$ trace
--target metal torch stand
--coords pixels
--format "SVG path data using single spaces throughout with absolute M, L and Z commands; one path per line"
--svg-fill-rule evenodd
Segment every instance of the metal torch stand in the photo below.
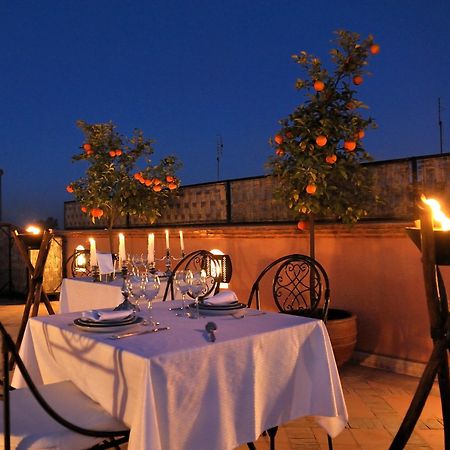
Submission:
M 421 245 L 423 273 L 430 326 L 430 332 L 433 343 L 433 349 L 409 408 L 397 433 L 390 447 L 391 450 L 403 449 L 409 439 L 418 420 L 437 375 L 440 393 L 444 427 L 445 450 L 450 450 L 450 382 L 448 353 L 450 349 L 450 327 L 448 303 L 444 283 L 436 261 L 436 252 L 431 211 L 427 208 L 421 212 Z M 443 265 L 450 265 L 447 260 Z
M 38 315 L 40 303 L 44 304 L 49 314 L 54 314 L 54 311 L 45 291 L 43 287 L 43 279 L 45 266 L 49 251 L 53 235 L 51 230 L 44 231 L 36 262 L 34 266 L 31 261 L 28 249 L 16 230 L 12 234 L 20 255 L 27 268 L 29 276 L 29 283 L 27 297 L 20 327 L 16 343 L 17 347 L 20 347 L 29 317 L 34 317 Z

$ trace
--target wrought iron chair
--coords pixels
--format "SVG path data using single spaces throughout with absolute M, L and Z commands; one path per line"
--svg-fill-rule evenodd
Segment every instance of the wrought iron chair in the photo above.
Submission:
M 212 253 L 206 250 L 196 250 L 183 257 L 176 265 L 169 275 L 163 298 L 165 302 L 169 297 L 172 301 L 174 298 L 174 278 L 177 271 L 187 270 L 196 271 L 205 270 L 208 278 L 208 290 L 200 297 L 200 300 L 212 294 L 213 295 L 219 292 L 220 284 L 220 272 L 219 267 Z
M 261 309 L 261 285 L 267 280 L 272 279 L 271 295 L 265 294 L 266 303 L 269 297 L 274 302 L 279 312 L 284 313 L 320 319 L 326 322 L 330 298 L 329 280 L 326 272 L 321 264 L 311 257 L 300 254 L 291 254 L 279 258 L 266 266 L 253 283 L 248 301 L 249 308 L 255 299 L 257 309 Z M 274 427 L 266 431 L 270 439 L 270 449 L 275 450 L 275 439 L 278 427 Z M 328 448 L 332 450 L 332 440 L 328 435 Z M 250 450 L 256 450 L 254 443 L 247 443 Z
M 3 377 L 2 381 L 3 393 L 3 407 L 0 412 L 3 416 L 0 420 L 0 428 L 6 450 L 13 448 L 55 448 L 74 449 L 89 448 L 97 450 L 111 448 L 118 448 L 122 444 L 128 442 L 129 436 L 129 431 L 124 424 L 110 415 L 98 404 L 86 396 L 69 381 L 40 386 L 38 390 L 32 380 L 22 360 L 12 339 L 0 321 L 0 330 L 2 337 Z M 16 369 L 20 371 L 29 388 L 15 389 L 11 387 L 9 378 L 10 368 L 9 355 L 16 363 Z M 92 429 L 87 427 L 95 426 L 100 429 Z

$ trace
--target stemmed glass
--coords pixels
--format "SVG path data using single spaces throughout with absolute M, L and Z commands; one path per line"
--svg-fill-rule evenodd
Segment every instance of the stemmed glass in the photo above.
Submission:
M 148 273 L 145 278 L 145 280 L 143 283 L 143 293 L 147 301 L 147 309 L 150 313 L 149 318 L 152 319 L 152 311 L 153 301 L 159 292 L 160 288 L 160 279 L 156 274 Z
M 189 291 L 190 286 L 188 282 L 189 272 L 191 271 L 185 271 L 181 270 L 176 272 L 174 276 L 174 281 L 176 286 L 179 290 L 182 296 L 182 303 L 181 310 L 184 312 L 176 314 L 179 316 L 186 316 L 185 312 L 186 306 L 185 299 L 186 301 L 186 295 Z
M 132 274 L 127 281 L 129 285 L 129 289 L 133 298 L 137 311 L 140 311 L 140 304 L 141 300 L 145 298 L 144 295 L 145 278 L 143 275 L 142 277 L 136 274 Z
M 188 271 L 187 278 L 188 285 L 189 287 L 188 291 L 190 295 L 194 298 L 195 313 L 191 314 L 190 317 L 196 319 L 200 318 L 199 309 L 199 296 L 206 290 L 207 284 L 207 278 L 206 273 L 203 269 L 199 272 Z

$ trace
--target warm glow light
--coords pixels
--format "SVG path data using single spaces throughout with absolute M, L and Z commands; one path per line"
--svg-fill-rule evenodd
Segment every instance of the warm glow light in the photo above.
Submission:
M 25 231 L 28 233 L 35 234 L 33 235 L 38 235 L 42 233 L 42 230 L 39 228 L 33 225 L 31 225 L 27 227 Z
M 213 277 L 220 276 L 222 272 L 222 266 L 221 261 L 216 261 L 216 264 L 212 264 L 211 267 L 211 274 Z M 209 252 L 215 255 L 224 255 L 224 254 L 221 250 L 217 249 L 213 249 Z M 228 289 L 229 285 L 228 283 L 220 283 L 220 289 Z
M 86 257 L 84 253 L 82 253 L 85 249 L 83 245 L 79 245 L 75 248 L 77 252 L 80 252 L 76 258 L 75 261 L 75 267 L 77 271 L 85 271 L 86 269 L 87 262 Z
M 447 217 L 441 209 L 441 207 L 438 201 L 434 199 L 427 199 L 423 194 L 420 199 L 431 208 L 433 216 L 433 227 L 442 229 L 444 231 L 450 230 L 450 218 Z M 441 226 L 436 226 L 437 223 Z

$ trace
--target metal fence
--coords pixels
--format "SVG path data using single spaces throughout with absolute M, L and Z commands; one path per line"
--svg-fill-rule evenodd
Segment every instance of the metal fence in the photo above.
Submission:
M 180 189 L 180 194 L 162 214 L 158 222 L 159 226 L 174 225 L 239 224 L 292 222 L 293 218 L 289 209 L 283 204 L 273 199 L 274 179 L 269 176 L 254 177 L 184 186 Z M 438 197 L 449 210 L 450 206 L 450 153 L 370 163 L 366 164 L 374 180 L 375 189 L 383 203 L 374 207 L 367 218 L 374 220 L 411 220 L 417 217 L 417 201 L 421 194 Z M 105 228 L 106 224 L 101 219 L 94 225 L 82 211 L 76 202 L 65 202 L 65 229 Z M 123 217 L 115 226 L 120 228 L 133 227 L 148 227 L 149 223 L 134 217 Z

